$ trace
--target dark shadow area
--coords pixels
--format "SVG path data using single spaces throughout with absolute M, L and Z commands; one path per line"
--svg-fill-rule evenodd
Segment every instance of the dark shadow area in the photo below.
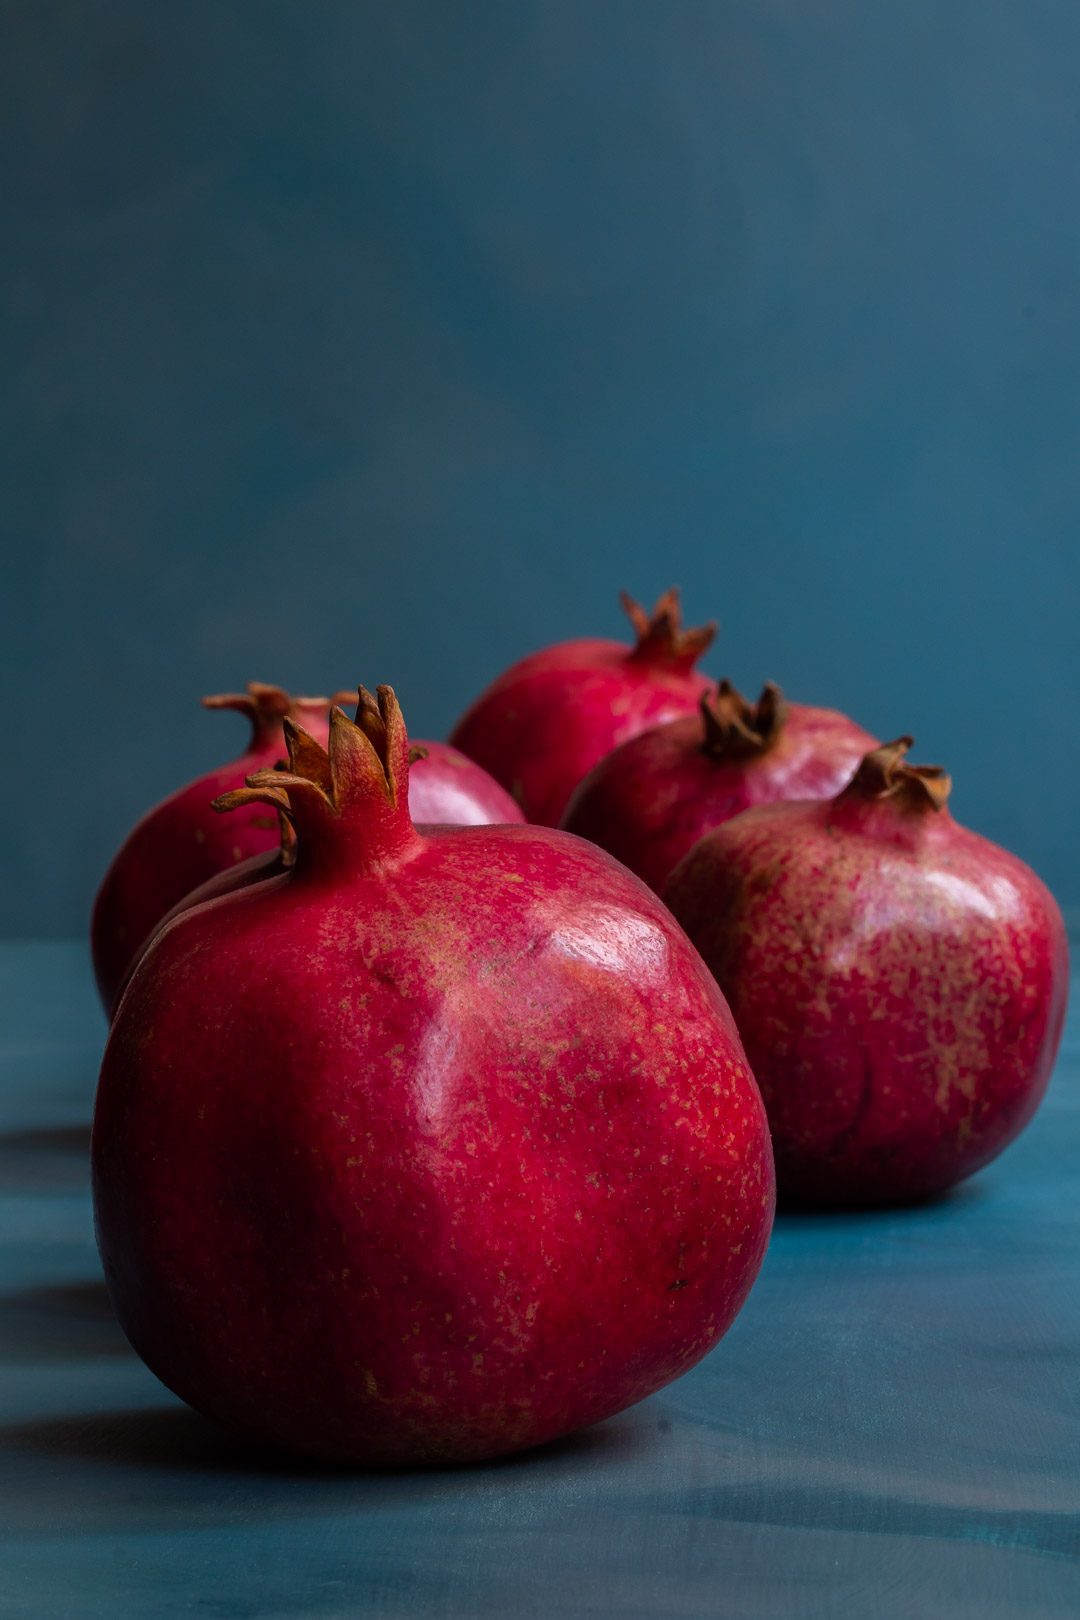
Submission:
M 132 1353 L 116 1321 L 103 1281 L 90 1281 L 29 1288 L 0 1295 L 0 1362 L 62 1362 Z
M 656 1426 L 622 1417 L 521 1452 L 481 1462 L 445 1467 L 355 1468 L 348 1465 L 301 1458 L 266 1447 L 218 1426 L 186 1406 L 77 1415 L 0 1429 L 0 1444 L 15 1444 L 67 1456 L 140 1468 L 198 1469 L 207 1468 L 286 1479 L 323 1480 L 437 1480 L 451 1477 L 468 1478 L 482 1472 L 524 1470 L 555 1461 L 613 1460 L 647 1445 Z
M 294 1477 L 339 1477 L 338 1470 L 288 1462 L 273 1453 L 263 1451 L 214 1424 L 186 1406 L 82 1413 L 0 1428 L 0 1445 L 73 1461 L 95 1462 L 132 1469 L 202 1470 L 207 1469 L 266 1474 L 282 1473 Z
M 897 1217 L 914 1216 L 924 1212 L 959 1212 L 985 1201 L 987 1192 L 981 1180 L 962 1182 L 941 1192 L 918 1198 L 878 1203 L 832 1203 L 803 1201 L 779 1197 L 776 1215 L 776 1226 L 808 1224 L 815 1220 L 828 1221 L 838 1219 L 867 1222 L 882 1221 Z
M 644 1453 L 655 1443 L 655 1435 L 663 1430 L 667 1419 L 647 1421 L 640 1407 L 598 1425 L 545 1443 L 522 1452 L 517 1452 L 485 1462 L 468 1465 L 463 1471 L 472 1474 L 485 1471 L 527 1471 L 530 1467 L 547 1462 L 570 1461 L 576 1466 L 591 1462 L 619 1462 Z
M 238 1506 L 256 1518 L 277 1519 L 356 1511 L 448 1498 L 459 1502 L 498 1480 L 509 1492 L 540 1490 L 565 1474 L 630 1459 L 634 1453 L 655 1444 L 656 1422 L 634 1414 L 495 1462 L 448 1468 L 373 1470 L 310 1462 L 265 1450 L 229 1433 L 185 1406 L 78 1413 L 0 1427 L 0 1456 L 6 1456 L 7 1500 L 13 1505 L 9 1528 L 92 1529 L 117 1523 L 118 1514 L 131 1529 L 213 1527 L 234 1517 Z
M 90 1123 L 81 1123 L 0 1133 L 0 1190 L 7 1192 L 39 1192 L 44 1194 L 81 1190 L 89 1185 Z

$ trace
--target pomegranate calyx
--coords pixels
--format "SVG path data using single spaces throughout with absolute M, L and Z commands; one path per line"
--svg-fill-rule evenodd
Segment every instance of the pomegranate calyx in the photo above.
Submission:
M 861 762 L 850 784 L 843 791 L 841 796 L 865 799 L 890 799 L 903 809 L 916 811 L 930 809 L 936 812 L 945 808 L 951 788 L 951 779 L 944 767 L 908 765 L 903 758 L 914 743 L 913 737 L 905 735 L 868 752 Z
M 630 656 L 631 661 L 657 666 L 664 665 L 681 670 L 691 669 L 714 640 L 717 630 L 716 621 L 711 621 L 704 626 L 683 630 L 678 588 L 672 587 L 659 598 L 650 614 L 624 590 L 620 594 L 620 603 L 629 618 L 637 639 Z
M 756 703 L 749 702 L 727 679 L 720 681 L 715 691 L 702 696 L 700 707 L 704 723 L 703 752 L 715 759 L 744 759 L 763 754 L 779 741 L 787 716 L 788 705 L 780 688 L 774 682 L 766 682 Z
M 252 726 L 251 749 L 270 744 L 286 718 L 301 718 L 308 714 L 314 713 L 324 717 L 333 704 L 352 701 L 352 691 L 336 692 L 331 699 L 321 696 L 295 696 L 282 687 L 270 683 L 248 682 L 244 693 L 224 693 L 202 698 L 202 707 L 211 710 L 229 710 L 243 714 Z
M 291 717 L 284 717 L 283 727 L 288 754 L 287 765 L 255 772 L 246 779 L 246 786 L 214 800 L 214 809 L 227 811 L 256 802 L 268 804 L 289 819 L 297 833 L 296 865 L 310 864 L 322 849 L 343 851 L 348 865 L 360 873 L 394 861 L 419 842 L 408 811 L 409 743 L 398 703 L 391 687 L 379 686 L 376 697 L 360 686 L 355 720 L 350 720 L 339 706 L 330 710 L 329 743 L 325 749 Z

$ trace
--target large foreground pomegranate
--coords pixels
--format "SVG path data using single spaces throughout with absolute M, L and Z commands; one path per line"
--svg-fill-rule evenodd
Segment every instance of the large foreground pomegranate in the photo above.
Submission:
M 840 712 L 786 702 L 777 685 L 768 682 L 757 703 L 749 703 L 728 681 L 700 698 L 700 710 L 638 734 L 603 758 L 573 793 L 562 826 L 602 846 L 659 893 L 674 867 L 707 831 L 753 805 L 788 799 L 825 798 L 838 792 L 875 739 Z
M 707 835 L 675 871 L 664 895 L 709 964 L 731 1005 L 768 1107 L 781 1194 L 796 1199 L 840 1203 L 893 1201 L 937 1193 L 980 1168 L 1002 1150 L 1029 1120 L 1043 1094 L 1060 1038 L 1067 988 L 1066 940 L 1060 912 L 1048 891 L 1022 861 L 953 821 L 946 806 L 950 780 L 940 768 L 905 765 L 908 737 L 869 752 L 848 788 L 829 802 L 776 805 L 748 811 Z
M 317 736 L 326 737 L 331 699 L 295 697 L 275 685 L 251 682 L 243 694 L 226 694 L 202 699 L 206 709 L 239 711 L 250 723 L 251 733 L 242 755 L 185 785 L 145 814 L 124 841 L 110 865 L 96 897 L 91 922 L 91 948 L 98 987 L 106 1012 L 110 1012 L 136 958 L 165 914 L 189 892 L 223 869 L 279 844 L 278 817 L 255 803 L 228 822 L 213 812 L 214 797 L 241 785 L 248 774 L 273 764 L 285 754 L 283 722 L 292 717 Z
M 246 693 L 205 698 L 204 707 L 239 710 L 251 721 L 252 733 L 246 751 L 236 760 L 195 780 L 147 813 L 124 842 L 110 866 L 95 902 L 91 928 L 92 951 L 100 994 L 107 1011 L 112 1010 L 140 954 L 163 921 L 203 885 L 235 867 L 242 868 L 241 884 L 225 883 L 224 887 L 243 886 L 250 872 L 261 873 L 263 863 L 247 864 L 264 853 L 271 864 L 278 858 L 279 819 L 258 802 L 225 819 L 215 813 L 212 803 L 217 796 L 241 786 L 249 774 L 285 759 L 284 720 L 291 717 L 325 742 L 331 699 L 291 697 L 279 687 L 250 682 Z M 444 742 L 417 743 L 413 803 L 416 821 L 458 824 L 520 823 L 525 817 L 513 799 L 483 768 Z M 350 694 L 338 693 L 333 701 L 347 700 Z
M 97 1099 L 92 1156 L 98 1236 L 113 1304 L 135 1348 L 170 1387 L 202 1411 L 257 1439 L 325 1458 L 390 1465 L 481 1458 L 536 1444 L 614 1413 L 687 1370 L 723 1335 L 756 1277 L 770 1230 L 774 1181 L 764 1109 L 722 996 L 666 909 L 611 858 L 569 835 L 527 827 L 415 830 L 408 811 L 408 742 L 392 692 L 385 688 L 351 720 L 334 710 L 328 752 L 289 723 L 290 772 L 262 772 L 230 802 L 285 810 L 297 827 L 296 862 L 279 874 L 179 916 L 152 944 L 129 983 L 107 1047 Z
M 651 617 L 624 593 L 621 600 L 637 636 L 633 646 L 609 640 L 579 639 L 549 647 L 514 664 L 495 680 L 457 724 L 450 741 L 482 765 L 514 795 L 530 822 L 553 826 L 559 823 L 573 787 L 610 749 L 646 728 L 694 710 L 709 681 L 693 668 L 714 637 L 715 625 L 683 631 L 676 590 L 671 590 L 658 600 Z

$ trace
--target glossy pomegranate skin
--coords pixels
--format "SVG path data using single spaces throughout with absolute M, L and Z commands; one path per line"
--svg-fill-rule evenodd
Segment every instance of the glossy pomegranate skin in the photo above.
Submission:
M 158 1376 L 199 1410 L 261 1441 L 324 1459 L 382 1465 L 467 1461 L 525 1448 L 608 1416 L 681 1374 L 717 1342 L 744 1300 L 766 1249 L 774 1197 L 765 1111 L 718 989 L 664 907 L 611 859 L 569 835 L 522 827 L 406 831 L 316 848 L 301 824 L 295 868 L 180 916 L 145 953 L 118 1012 L 103 1065 L 92 1139 L 96 1218 L 111 1297 L 130 1340 Z
M 709 683 L 692 665 L 712 639 L 713 627 L 685 633 L 679 630 L 677 598 L 670 592 L 658 603 L 650 622 L 633 603 L 627 605 L 639 634 L 636 646 L 604 639 L 579 639 L 549 647 L 512 665 L 489 686 L 453 729 L 450 741 L 494 776 L 518 801 L 530 823 L 557 827 L 576 783 L 611 749 L 643 730 L 692 711 Z
M 326 740 L 330 700 L 291 700 L 279 689 L 255 685 L 253 708 L 247 712 L 253 728 L 248 746 L 239 757 L 193 780 L 148 811 L 131 831 L 113 858 L 96 896 L 91 919 L 91 949 L 98 990 L 106 1012 L 111 1013 L 133 963 L 164 916 L 187 894 L 217 873 L 252 856 L 278 847 L 279 827 L 277 816 L 258 803 L 242 810 L 234 817 L 219 817 L 212 808 L 213 799 L 242 785 L 248 775 L 271 766 L 286 755 L 281 722 L 290 711 L 316 736 Z M 208 705 L 240 708 L 242 698 L 235 701 L 210 699 Z M 274 705 L 261 703 L 262 693 L 276 693 L 282 701 Z
M 454 747 L 442 742 L 423 741 L 415 745 L 421 757 L 414 759 L 410 774 L 410 804 L 413 820 L 419 824 L 481 825 L 520 824 L 526 820 L 521 808 L 508 792 L 481 766 Z
M 425 742 L 415 745 L 419 756 L 412 762 L 410 780 L 410 804 L 415 806 L 417 819 L 421 824 L 474 825 L 522 824 L 525 817 L 513 799 L 480 767 L 445 743 Z M 138 961 L 156 934 L 182 912 L 280 873 L 290 862 L 280 844 L 219 871 L 178 900 L 158 922 L 121 977 L 114 997 L 114 1010 Z
M 748 811 L 707 835 L 675 871 L 664 895 L 714 973 L 731 1006 L 769 1111 L 781 1198 L 821 1204 L 869 1204 L 917 1199 L 941 1192 L 993 1160 L 1029 1121 L 1043 1095 L 1060 1039 L 1067 991 L 1067 947 L 1060 912 L 1044 885 L 1019 859 L 955 822 L 947 810 L 910 812 L 888 800 L 863 802 L 841 796 L 829 802 L 784 804 Z
M 561 825 L 605 849 L 659 894 L 674 868 L 706 832 L 748 808 L 787 799 L 826 798 L 839 792 L 875 739 L 845 715 L 829 709 L 793 704 L 789 706 L 778 738 L 764 752 L 732 757 L 710 753 L 705 746 L 705 725 L 701 713 L 686 715 L 633 737 L 603 758 L 573 793 Z
M 410 800 L 421 823 L 459 825 L 523 824 L 525 817 L 513 799 L 482 768 L 445 743 L 425 742 L 415 745 L 410 784 Z M 158 921 L 121 976 L 112 1002 L 114 1010 L 138 961 L 154 937 L 180 913 L 278 874 L 289 864 L 289 854 L 279 845 L 224 868 L 184 895 Z

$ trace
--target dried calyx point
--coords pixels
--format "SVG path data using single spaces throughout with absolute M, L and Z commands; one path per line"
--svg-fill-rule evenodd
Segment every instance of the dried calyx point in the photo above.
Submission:
M 844 794 L 863 798 L 890 799 L 907 809 L 932 809 L 937 812 L 945 807 L 951 788 L 951 778 L 944 768 L 937 766 L 916 766 L 905 763 L 905 756 L 915 740 L 910 736 L 902 736 L 871 751 L 865 755 Z
M 702 746 L 704 753 L 715 759 L 744 759 L 765 753 L 778 741 L 787 717 L 788 705 L 780 688 L 774 682 L 766 682 L 756 703 L 749 702 L 726 678 L 720 682 L 714 692 L 703 694 L 700 705 L 704 726 Z
M 276 807 L 279 832 L 281 861 L 284 867 L 295 865 L 297 840 L 295 828 L 287 809 Z M 273 768 L 276 772 L 283 773 L 288 769 L 286 761 L 278 761 Z M 222 808 L 215 800 L 214 808 Z
M 296 696 L 277 685 L 259 682 L 248 682 L 245 692 L 212 695 L 202 698 L 203 707 L 212 710 L 229 710 L 243 714 L 252 723 L 252 744 L 259 744 L 272 738 L 287 718 L 296 718 L 314 712 L 325 715 L 333 704 L 352 702 L 352 691 L 338 691 L 330 698 L 319 696 Z
M 638 638 L 630 658 L 641 662 L 668 665 L 678 669 L 689 670 L 711 644 L 716 634 L 717 626 L 713 621 L 699 628 L 683 630 L 678 588 L 672 587 L 659 598 L 650 616 L 626 591 L 620 592 L 620 601 Z
M 288 814 L 295 814 L 294 796 L 320 799 L 328 810 L 337 814 L 358 791 L 369 797 L 373 788 L 394 806 L 402 789 L 407 787 L 409 747 L 401 712 L 392 688 L 380 685 L 375 696 L 362 686 L 358 690 L 356 717 L 352 720 L 336 705 L 331 709 L 328 748 L 324 748 L 288 715 L 283 722 L 288 758 L 287 765 L 259 771 L 247 778 L 247 786 L 215 800 L 215 807 L 225 811 L 246 803 L 266 802 Z

